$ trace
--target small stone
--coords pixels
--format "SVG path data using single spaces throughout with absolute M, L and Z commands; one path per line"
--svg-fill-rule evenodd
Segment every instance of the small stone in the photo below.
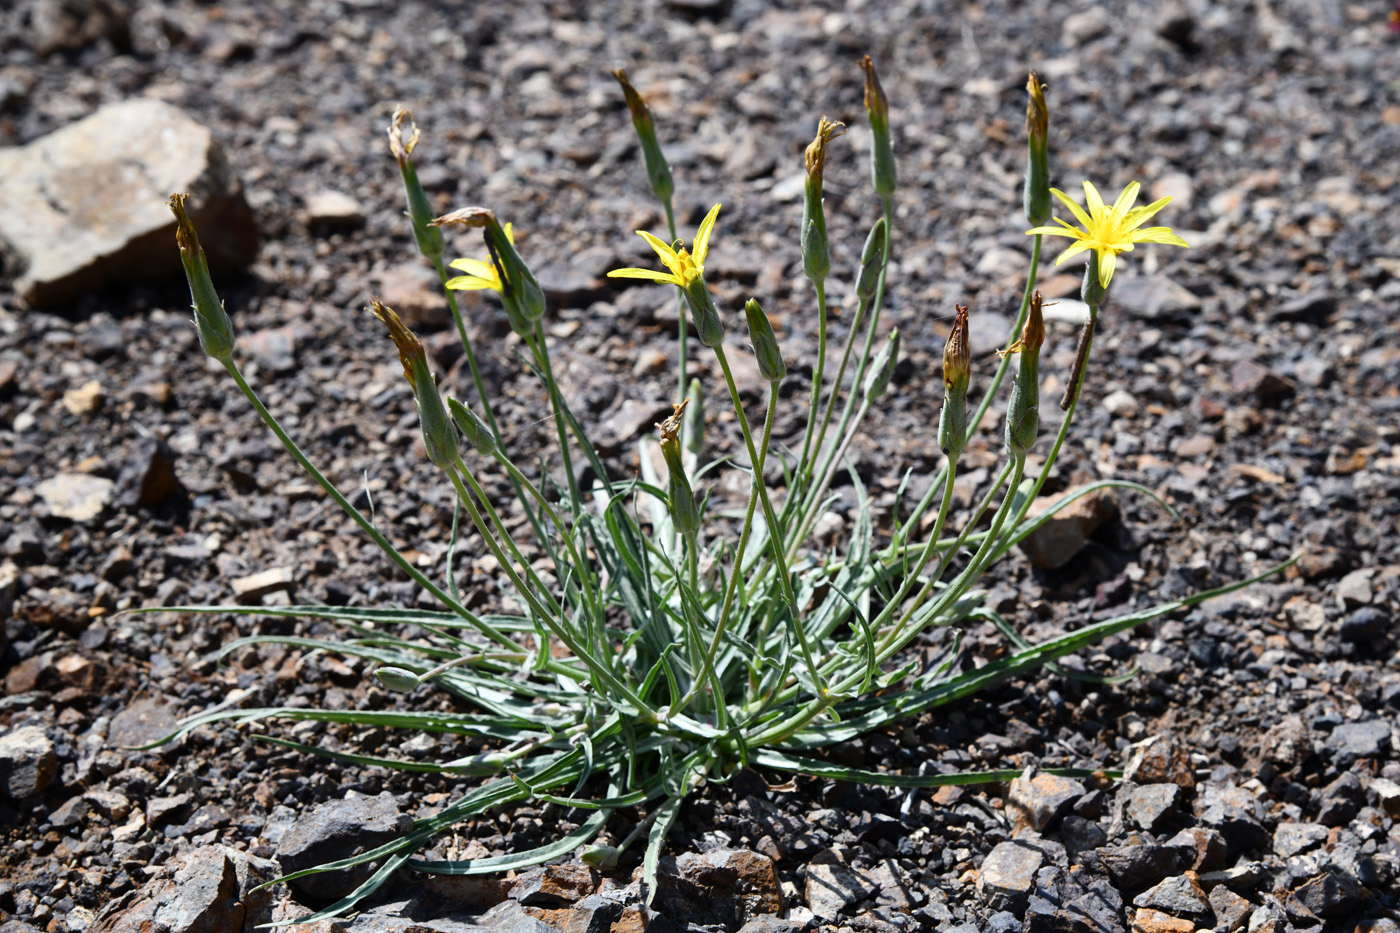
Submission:
M 986 857 L 981 867 L 978 879 L 978 890 L 992 910 L 1009 910 L 1019 914 L 1024 909 L 1035 881 L 1036 874 L 1044 862 L 1045 854 L 1040 848 L 1023 841 L 1013 840 L 997 844 Z
M 311 227 L 355 227 L 364 223 L 365 215 L 361 204 L 353 197 L 342 192 L 331 190 L 321 190 L 313 193 L 306 198 L 304 213 L 306 224 Z
M 1187 438 L 1176 445 L 1175 452 L 1178 456 L 1185 458 L 1194 458 L 1211 453 L 1216 445 L 1215 438 L 1208 434 L 1200 433 Z
M 266 596 L 278 591 L 291 591 L 295 581 L 295 571 L 288 566 L 270 569 L 231 581 L 237 602 L 247 604 L 256 603 Z
M 1061 24 L 1062 40 L 1067 47 L 1074 48 L 1087 44 L 1108 34 L 1111 30 L 1112 22 L 1107 13 L 1102 8 L 1095 6 L 1080 12 L 1065 16 Z
M 573 904 L 564 923 L 564 933 L 612 933 L 615 923 L 622 915 L 623 905 L 620 901 L 592 893 Z
M 252 214 L 228 159 L 210 132 L 169 103 L 147 97 L 107 104 L 88 117 L 17 148 L 0 149 L 0 239 L 7 243 L 22 271 L 14 286 L 19 297 L 32 307 L 51 307 L 102 288 L 107 282 L 172 277 L 180 274 L 179 252 L 171 247 L 176 222 L 165 202 L 172 192 L 195 192 L 187 204 L 192 222 L 200 232 L 219 231 L 201 239 L 214 270 L 245 266 L 256 256 L 258 240 Z
M 625 398 L 601 423 L 594 439 L 599 452 L 608 455 L 614 454 L 667 417 L 671 413 L 669 404 Z
M 1335 594 L 1338 600 L 1347 611 L 1354 610 L 1371 602 L 1373 597 L 1371 581 L 1374 571 L 1370 569 L 1359 569 L 1346 574 L 1337 584 Z
M 1324 323 L 1337 309 L 1337 299 L 1327 292 L 1314 292 L 1280 302 L 1265 309 L 1269 318 L 1275 321 L 1304 322 L 1317 324 Z
M 552 865 L 526 874 L 509 892 L 509 896 L 528 906 L 545 907 L 557 907 L 572 904 L 594 893 L 598 886 L 597 872 L 589 866 L 580 863 L 574 864 Z
M 1165 783 L 1172 783 L 1188 791 L 1194 790 L 1196 783 L 1188 752 L 1168 731 L 1128 746 L 1123 780 L 1143 785 Z
M 1196 808 L 1200 822 L 1206 827 L 1219 831 L 1224 836 L 1231 855 L 1267 847 L 1272 837 L 1262 824 L 1263 814 L 1261 804 L 1248 790 L 1232 785 L 1207 784 L 1197 798 Z
M 1336 757 L 1338 767 L 1350 767 L 1357 759 L 1366 758 L 1371 759 L 1378 758 L 1390 743 L 1391 726 L 1385 719 L 1374 719 L 1368 721 L 1345 723 L 1334 728 L 1326 741 L 1326 746 Z
M 1201 873 L 1199 879 L 1202 886 L 1211 889 L 1218 885 L 1223 886 L 1237 893 L 1253 890 L 1268 876 L 1266 868 L 1258 861 L 1238 864 L 1228 869 Z
M 1176 918 L 1157 910 L 1144 908 L 1135 911 L 1131 927 L 1132 933 L 1194 933 L 1196 925 L 1189 920 Z
M 1376 799 L 1377 805 L 1382 811 L 1392 817 L 1400 817 L 1400 784 L 1383 777 L 1375 777 L 1370 780 L 1369 789 Z
M 247 354 L 261 370 L 273 374 L 285 374 L 295 371 L 297 367 L 295 335 L 290 327 L 278 327 L 255 331 L 239 337 L 239 349 Z
M 53 744 L 44 729 L 38 726 L 25 726 L 0 736 L 0 792 L 12 800 L 22 800 L 40 793 L 51 785 L 58 776 L 58 761 Z
M 147 933 L 152 930 L 167 933 L 208 933 L 247 930 L 270 924 L 272 918 L 272 892 L 268 889 L 253 889 L 277 876 L 276 866 L 270 861 L 224 846 L 206 846 L 176 857 L 172 863 L 173 875 L 148 882 L 139 890 L 109 902 L 98 915 L 96 924 L 88 928 L 90 933 Z
M 1295 900 L 1314 916 L 1329 920 L 1339 919 L 1351 913 L 1360 904 L 1362 897 L 1361 891 L 1351 879 L 1335 872 L 1327 871 L 1313 878 L 1296 888 L 1289 896 L 1289 902 Z
M 1115 277 L 1113 284 L 1114 301 L 1129 314 L 1146 320 L 1169 322 L 1190 320 L 1201 309 L 1201 299 L 1189 290 L 1164 275 Z
M 30 5 L 29 18 L 33 50 L 42 58 L 56 52 L 76 52 L 102 40 L 106 40 L 119 48 L 130 44 L 129 22 L 131 14 L 129 5 L 119 0 L 36 0 Z
M 1130 791 L 1124 814 L 1142 829 L 1151 831 L 1177 811 L 1182 793 L 1181 789 L 1177 784 L 1164 783 L 1136 786 Z
M 1165 879 L 1133 899 L 1134 906 L 1162 911 L 1175 917 L 1189 920 L 1196 924 L 1202 924 L 1209 919 L 1211 912 L 1207 895 L 1200 885 L 1196 874 L 1189 871 L 1181 875 Z
M 119 749 L 149 745 L 173 733 L 177 727 L 178 711 L 173 705 L 158 698 L 147 697 L 135 701 L 113 716 L 109 729 L 108 742 L 111 747 Z
M 1020 547 L 1034 568 L 1057 569 L 1068 563 L 1087 543 L 1091 536 L 1117 513 L 1117 504 L 1111 493 L 1106 490 L 1098 490 L 1081 496 L 1059 510 L 1042 525 L 1020 542 Z M 1033 503 L 1029 511 L 1030 518 L 1042 514 L 1054 503 L 1078 490 L 1069 490 L 1059 496 L 1042 498 Z
M 401 814 L 392 794 L 386 792 L 374 797 L 359 796 L 325 802 L 298 819 L 277 844 L 277 858 L 283 872 L 288 874 L 361 853 L 381 846 L 411 831 L 414 820 L 406 814 Z M 345 896 L 370 877 L 376 866 L 371 863 L 335 871 L 319 873 L 300 878 L 290 883 L 305 897 L 319 903 L 328 903 Z
M 1226 866 L 1228 858 L 1228 846 L 1222 834 L 1215 830 L 1197 826 L 1193 826 L 1181 831 L 1167 841 L 1167 846 L 1175 846 L 1193 853 L 1191 869 L 1199 873 L 1218 870 Z
M 1251 906 L 1249 901 L 1222 884 L 1211 889 L 1208 897 L 1209 903 L 1216 920 L 1215 933 L 1236 933 L 1247 921 Z
M 1184 867 L 1181 851 L 1175 847 L 1153 844 L 1130 844 L 1119 846 L 1107 846 L 1099 848 L 1097 852 L 1101 864 L 1118 886 L 1130 889 L 1145 888 L 1181 871 Z
M 1273 851 L 1281 857 L 1287 859 L 1318 847 L 1327 841 L 1329 831 L 1327 827 L 1316 823 L 1282 822 L 1276 828 L 1273 839 Z
M 1085 785 L 1073 779 L 1044 773 L 1037 773 L 1028 768 L 1026 772 L 1012 782 L 1006 800 L 1006 811 L 1018 829 L 1028 827 L 1037 831 L 1043 830 L 1072 806 L 1073 802 L 1085 793 Z
M 814 915 L 822 919 L 832 920 L 839 916 L 845 908 L 878 893 L 879 887 L 863 874 L 849 867 L 835 857 L 825 857 L 808 864 L 804 894 L 805 902 Z
M 1118 417 L 1131 418 L 1137 414 L 1140 406 L 1135 396 L 1125 390 L 1119 389 L 1111 392 L 1102 399 L 1101 406 L 1112 415 Z
M 1293 397 L 1296 393 L 1296 388 L 1292 381 L 1257 363 L 1247 360 L 1239 360 L 1233 366 L 1230 373 L 1231 385 L 1236 394 L 1250 397 L 1263 407 L 1275 407 L 1280 403 Z
M 103 397 L 103 390 L 101 384 L 96 380 L 91 380 L 78 388 L 65 391 L 62 400 L 63 406 L 72 415 L 82 417 L 92 414 L 100 408 Z
M 35 488 L 54 516 L 77 522 L 89 521 L 98 517 L 112 500 L 116 483 L 105 478 L 82 473 L 61 473 L 38 484 Z
M 1366 800 L 1359 776 L 1348 770 L 1320 790 L 1319 795 L 1318 822 L 1325 826 L 1334 827 L 1346 825 L 1353 820 Z
M 431 269 L 417 261 L 395 265 L 384 272 L 379 282 L 379 296 L 383 304 L 397 312 L 410 328 L 438 329 L 451 321 L 450 312 L 440 279 Z M 449 269 L 449 274 L 459 274 Z
M 152 508 L 163 503 L 181 491 L 181 485 L 175 471 L 176 454 L 163 440 L 147 436 L 135 439 L 118 477 L 117 484 L 119 490 L 118 503 L 125 508 Z

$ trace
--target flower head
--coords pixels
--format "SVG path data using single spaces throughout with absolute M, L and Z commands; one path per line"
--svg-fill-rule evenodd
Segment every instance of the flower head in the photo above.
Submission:
M 663 264 L 671 271 L 663 272 L 638 268 L 625 268 L 609 272 L 607 276 L 615 278 L 637 278 L 672 284 L 684 288 L 703 276 L 704 263 L 708 250 L 708 242 L 716 221 L 721 205 L 717 203 L 701 222 L 694 243 L 693 253 L 689 253 L 683 246 L 670 246 L 646 231 L 637 231 L 657 253 Z
M 448 279 L 445 283 L 446 288 L 457 290 L 474 290 L 489 289 L 499 293 L 503 291 L 502 281 L 498 269 L 493 261 L 468 258 L 460 258 L 449 263 L 450 267 L 466 274 Z M 512 224 L 505 223 L 504 228 L 506 236 L 513 246 L 514 242 Z
M 1160 243 L 1185 247 L 1190 246 L 1167 227 L 1138 228 L 1170 202 L 1171 197 L 1164 197 L 1144 207 L 1133 208 L 1140 188 L 1139 182 L 1132 182 L 1126 187 L 1111 207 L 1107 207 L 1093 184 L 1085 180 L 1084 187 L 1088 212 L 1061 190 L 1051 189 L 1053 194 L 1067 206 L 1081 225 L 1082 229 L 1056 217 L 1055 222 L 1060 226 L 1038 226 L 1026 233 L 1065 236 L 1076 241 L 1055 260 L 1056 265 L 1084 250 L 1093 250 L 1097 256 L 1099 285 L 1106 290 L 1113 274 L 1118 254 L 1131 251 L 1137 243 Z

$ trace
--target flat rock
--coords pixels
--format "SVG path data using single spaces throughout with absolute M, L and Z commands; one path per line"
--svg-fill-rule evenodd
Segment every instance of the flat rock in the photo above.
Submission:
M 1189 871 L 1181 875 L 1165 879 L 1133 899 L 1133 904 L 1138 907 L 1154 909 L 1199 924 L 1203 923 L 1211 917 L 1211 910 L 1207 894 L 1202 888 L 1196 874 Z
M 987 855 L 980 870 L 977 887 L 990 908 L 994 910 L 1008 910 L 1019 913 L 1025 906 L 1045 857 L 1041 849 L 1023 841 L 1012 840 L 1000 843 Z
M 1194 933 L 1196 925 L 1189 920 L 1174 917 L 1166 913 L 1150 908 L 1139 908 L 1134 914 L 1131 929 L 1133 933 Z
M 1182 791 L 1178 785 L 1167 783 L 1136 786 L 1130 790 L 1123 813 L 1141 829 L 1154 830 L 1178 809 Z
M 1046 866 L 1037 873 L 1035 883 L 1024 918 L 1024 925 L 1012 928 L 1030 933 L 1122 933 L 1123 899 L 1106 877 L 1079 866 L 1066 870 L 1053 866 Z
M 98 517 L 112 500 L 116 487 L 114 482 L 106 478 L 83 473 L 61 473 L 38 484 L 35 488 L 54 516 L 78 522 L 89 521 Z
M 1168 731 L 1129 746 L 1124 769 L 1124 780 L 1143 785 L 1166 783 L 1173 783 L 1187 791 L 1194 790 L 1196 781 L 1187 749 Z
M 1108 490 L 1099 490 L 1082 496 L 1059 510 L 1020 543 L 1020 547 L 1034 567 L 1045 569 L 1058 569 L 1068 563 L 1087 543 L 1093 533 L 1117 513 L 1117 503 Z M 1069 490 L 1059 496 L 1041 498 L 1031 505 L 1028 515 L 1034 517 L 1043 513 L 1055 502 L 1077 490 Z
M 299 818 L 278 843 L 277 858 L 283 872 L 289 874 L 371 850 L 389 842 L 411 830 L 414 821 L 406 814 L 401 814 L 392 794 L 386 792 L 374 797 L 359 796 L 325 802 Z M 347 869 L 310 875 L 290 882 L 298 891 L 312 901 L 328 903 L 347 895 L 370 876 L 375 868 L 374 862 Z
M 808 864 L 805 888 L 805 901 L 815 916 L 830 920 L 837 918 L 846 907 L 877 893 L 880 888 L 863 874 L 835 859 L 829 859 Z
M 304 216 L 308 226 L 342 227 L 357 226 L 365 221 L 365 213 L 359 201 L 350 195 L 335 190 L 320 190 L 311 194 L 305 199 Z
M 1113 288 L 1115 304 L 1136 317 L 1152 321 L 1188 320 L 1201 309 L 1201 299 L 1189 290 L 1163 275 L 1115 277 Z
M 1215 929 L 1223 933 L 1234 933 L 1247 922 L 1251 906 L 1249 901 L 1223 885 L 1218 885 L 1211 890 L 1208 897 L 1209 904 L 1216 920 Z
M 1121 888 L 1136 889 L 1148 887 L 1182 870 L 1183 862 L 1181 850 L 1175 847 L 1149 843 L 1115 846 L 1104 846 L 1097 850 L 1098 859 L 1115 883 Z
M 554 907 L 575 903 L 594 893 L 597 887 L 597 873 L 589 866 L 582 864 L 550 865 L 527 873 L 510 890 L 509 895 L 527 906 Z
M 1338 767 L 1348 767 L 1359 758 L 1378 758 L 1390 743 L 1391 728 L 1389 722 L 1383 719 L 1375 719 L 1360 722 L 1344 723 L 1334 728 L 1326 740 L 1326 747 L 1336 755 Z
M 1044 773 L 1035 773 L 1029 770 L 1011 783 L 1006 800 L 1006 811 L 1017 828 L 1028 827 L 1037 831 L 1043 830 L 1059 816 L 1063 815 L 1073 803 L 1085 793 L 1085 785 L 1073 779 Z
M 0 736 L 0 793 L 13 800 L 21 800 L 35 795 L 49 787 L 58 775 L 58 761 L 53 744 L 44 729 L 38 726 L 24 726 Z
M 1316 848 L 1326 842 L 1329 834 L 1327 827 L 1317 823 L 1281 822 L 1275 830 L 1273 840 L 1273 851 L 1282 858 L 1287 859 Z
M 270 568 L 270 569 L 233 580 L 231 584 L 236 598 L 240 603 L 253 603 L 274 592 L 291 590 L 295 581 L 295 571 L 289 567 Z
M 173 192 L 189 193 L 188 209 L 213 268 L 242 267 L 253 261 L 259 242 L 253 218 L 226 155 L 208 130 L 168 103 L 147 98 L 108 104 L 90 116 L 21 147 L 0 150 L 0 239 L 20 272 L 14 287 L 20 298 L 32 307 L 52 307 L 103 288 L 108 282 L 165 278 L 180 274 L 179 254 L 174 242 L 175 221 L 165 202 Z
M 272 918 L 270 889 L 253 890 L 257 885 L 276 877 L 276 864 L 224 846 L 206 846 L 175 858 L 171 876 L 154 880 L 105 906 L 89 933 L 234 933 L 268 923 Z

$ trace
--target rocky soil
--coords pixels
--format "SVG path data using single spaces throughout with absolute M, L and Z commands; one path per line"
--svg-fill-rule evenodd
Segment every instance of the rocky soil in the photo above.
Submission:
M 131 191 L 167 195 L 154 162 L 173 153 L 236 211 L 200 231 L 245 269 L 219 274 L 250 378 L 319 463 L 428 568 L 442 565 L 452 493 L 433 484 L 397 359 L 363 306 L 378 293 L 424 334 L 449 387 L 468 391 L 442 300 L 413 249 L 383 132 L 395 103 L 413 107 L 425 137 L 415 156 L 437 209 L 485 203 L 513 222 L 550 296 L 550 335 L 569 394 L 622 474 L 674 386 L 674 305 L 660 288 L 621 288 L 602 274 L 643 258 L 635 228 L 663 229 L 610 67 L 625 65 L 656 111 L 686 226 L 724 202 L 706 274 L 726 310 L 756 294 L 774 319 L 794 376 L 778 431 L 796 433 L 816 338 L 797 248 L 803 150 L 823 113 L 852 126 L 832 147 L 827 187 L 838 300 L 848 292 L 861 235 L 879 209 L 868 189 L 858 56 L 873 55 L 889 94 L 901 177 L 888 314 L 908 348 L 886 407 L 867 422 L 855 463 L 887 521 L 902 474 L 937 469 L 938 363 L 954 302 L 972 305 L 976 375 L 986 379 L 1013 312 L 1030 247 L 1019 207 L 1025 70 L 1035 66 L 1050 85 L 1052 178 L 1071 191 L 1087 176 L 1108 192 L 1138 178 L 1192 249 L 1138 249 L 1115 278 L 1079 428 L 1051 483 L 1056 491 L 1108 476 L 1145 483 L 1180 511 L 1178 522 L 1137 496 L 1099 504 L 1073 561 L 1051 570 L 1018 555 L 989 580 L 991 602 L 1037 641 L 1080 623 L 1245 576 L 1304 551 L 1292 573 L 1106 642 L 1066 666 L 1136 679 L 1100 687 L 1047 672 L 839 750 L 843 764 L 892 770 L 1026 768 L 1011 784 L 912 793 L 748 772 L 698 793 L 676 824 L 653 912 L 640 908 L 632 861 L 604 876 L 573 860 L 502 879 L 397 878 L 375 907 L 332 930 L 840 931 L 1394 931 L 1400 902 L 1400 670 L 1394 621 L 1400 600 L 1400 88 L 1386 3 L 1233 2 L 763 4 L 754 0 L 487 3 L 24 0 L 0 9 L 0 146 L 27 147 L 111 104 L 165 101 L 196 129 L 125 131 L 143 141 L 113 170 L 112 143 L 2 151 L 7 279 L 0 302 L 0 931 L 233 930 L 303 915 L 344 885 L 250 888 L 304 861 L 387 838 L 462 792 L 459 781 L 311 760 L 226 727 L 201 730 L 178 747 L 136 752 L 183 717 L 221 703 L 352 706 L 394 703 L 350 662 L 268 646 L 217 665 L 211 655 L 240 634 L 330 632 L 322 623 L 253 616 L 132 615 L 134 608 L 191 603 L 413 605 L 420 593 L 378 559 L 281 453 L 235 389 L 199 352 L 183 281 Z M 500 313 L 474 296 L 464 306 L 518 460 L 550 455 L 543 397 L 521 366 Z M 466 858 L 539 845 L 578 815 L 553 805 L 487 814 L 434 845 L 436 856 Z M 334 747 L 440 759 L 466 753 L 460 740 L 300 727 L 291 737 Z M 1060 304 L 1043 365 L 1049 394 L 1071 367 L 1078 269 L 1045 266 L 1041 287 Z M 975 442 L 959 505 L 988 481 L 1000 431 L 990 423 Z M 479 606 L 501 599 L 489 562 L 469 552 L 462 569 Z M 1123 781 L 1058 779 L 1037 768 L 1126 768 Z M 995 631 L 970 630 L 964 650 L 986 659 L 1006 650 Z M 714 422 L 715 447 L 734 443 L 734 424 Z

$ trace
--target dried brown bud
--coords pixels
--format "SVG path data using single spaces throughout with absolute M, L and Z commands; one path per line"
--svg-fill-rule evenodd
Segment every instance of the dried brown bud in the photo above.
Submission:
M 878 78 L 871 57 L 867 55 L 860 60 L 860 66 L 865 74 L 864 104 L 865 108 L 871 116 L 884 120 L 888 118 L 888 102 Z
M 943 361 L 943 375 L 945 386 L 952 388 L 960 383 L 964 385 L 969 377 L 971 360 L 969 337 L 968 310 L 967 306 L 957 305 L 954 324 L 945 346 Z
M 402 321 L 395 311 L 385 305 L 377 298 L 371 298 L 371 309 L 373 315 L 388 326 L 390 336 L 397 348 L 405 376 L 416 393 L 419 387 L 415 372 L 415 364 L 420 363 L 426 368 L 426 353 L 421 343 Z
M 1040 82 L 1037 72 L 1031 71 L 1028 78 L 1027 89 L 1029 96 L 1027 112 L 1027 132 L 1030 139 L 1043 145 L 1048 133 L 1048 109 L 1044 94 L 1048 86 Z
M 442 227 L 456 225 L 464 226 L 470 228 L 486 228 L 494 219 L 494 213 L 488 208 L 476 206 L 459 209 L 433 219 L 430 223 L 431 226 Z
M 644 121 L 649 123 L 651 119 L 649 108 L 640 94 L 631 83 L 625 69 L 619 68 L 610 72 L 622 87 L 626 104 L 634 121 Z
M 388 132 L 391 151 L 395 157 L 401 164 L 405 162 L 411 154 L 419 139 L 419 132 L 413 119 L 411 111 L 399 104 L 392 114 Z M 410 130 L 408 140 L 404 141 L 403 130 L 405 122 Z
M 805 149 L 805 166 L 808 176 L 821 176 L 823 172 L 827 144 L 844 133 L 846 128 L 843 123 L 830 121 L 824 116 L 820 118 L 816 136 L 812 143 Z

